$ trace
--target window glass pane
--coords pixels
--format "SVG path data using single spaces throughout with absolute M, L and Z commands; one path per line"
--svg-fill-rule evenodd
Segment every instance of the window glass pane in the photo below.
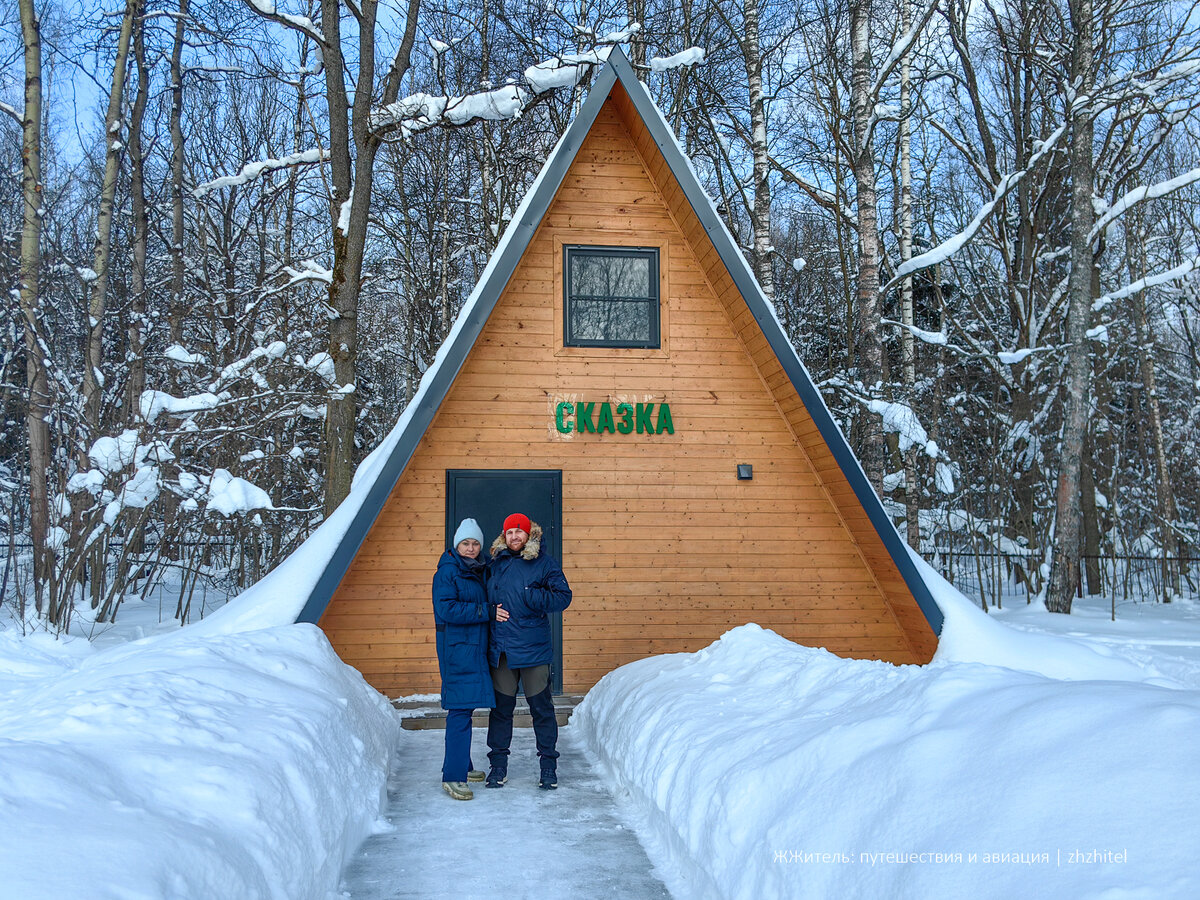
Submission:
M 650 259 L 644 256 L 605 256 L 588 253 L 584 254 L 576 252 L 571 254 L 572 266 L 572 295 L 578 298 L 633 298 L 646 299 L 650 296 L 649 287 Z
M 572 305 L 572 337 L 576 340 L 599 341 L 629 343 L 646 343 L 652 340 L 650 315 L 651 306 L 643 301 L 617 302 L 589 300 L 576 300 Z
M 567 340 L 569 344 L 580 344 L 653 347 L 659 344 L 656 252 L 651 250 L 607 251 L 597 248 L 567 248 Z

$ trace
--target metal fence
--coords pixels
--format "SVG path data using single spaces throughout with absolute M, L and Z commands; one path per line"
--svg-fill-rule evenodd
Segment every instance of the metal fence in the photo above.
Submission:
M 1085 594 L 1107 596 L 1114 602 L 1159 602 L 1177 597 L 1197 597 L 1200 592 L 1200 556 L 1085 555 L 1081 560 L 1081 574 L 1077 596 L 1082 598 Z M 1040 554 L 938 549 L 930 561 L 937 570 L 967 596 L 980 601 L 981 605 L 1001 607 L 1007 602 L 1029 603 L 1042 589 L 1044 580 L 1040 572 L 1043 560 Z

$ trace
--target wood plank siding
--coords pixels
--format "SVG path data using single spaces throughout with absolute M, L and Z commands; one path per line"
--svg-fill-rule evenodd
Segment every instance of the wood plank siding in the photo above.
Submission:
M 700 649 L 737 624 L 756 622 L 793 640 L 844 655 L 913 663 L 929 661 L 937 640 L 747 308 L 619 83 L 601 111 L 490 318 L 319 623 L 341 656 L 390 697 L 439 690 L 429 583 L 444 542 L 446 469 L 561 469 L 563 566 L 575 599 L 563 616 L 563 679 L 566 692 L 584 692 L 609 670 L 649 654 Z M 564 243 L 660 248 L 663 347 L 655 350 L 563 347 L 562 268 Z M 558 401 L 670 402 L 675 434 L 560 434 L 553 423 Z M 753 464 L 754 480 L 737 481 L 736 464 Z

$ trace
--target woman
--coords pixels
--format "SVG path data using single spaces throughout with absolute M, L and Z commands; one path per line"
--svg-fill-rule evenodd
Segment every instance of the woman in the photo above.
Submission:
M 481 558 L 482 532 L 475 519 L 467 518 L 460 523 L 453 539 L 453 549 L 445 551 L 439 561 L 432 587 L 437 652 L 442 683 L 441 706 L 447 710 L 442 788 L 455 800 L 469 800 L 474 798 L 467 781 L 483 781 L 483 773 L 474 771 L 470 761 L 472 715 L 475 708 L 490 708 L 495 700 L 487 659 L 489 611 L 485 583 L 486 563 Z

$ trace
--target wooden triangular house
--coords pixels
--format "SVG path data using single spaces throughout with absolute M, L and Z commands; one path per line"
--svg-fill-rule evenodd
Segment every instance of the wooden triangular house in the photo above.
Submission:
M 656 653 L 699 650 L 736 625 L 753 621 L 795 641 L 850 656 L 919 664 L 931 659 L 943 618 L 897 533 L 658 109 L 619 50 L 614 50 L 577 116 L 549 158 L 378 463 L 365 497 L 298 619 L 320 624 L 343 659 L 391 697 L 439 690 L 429 586 L 437 559 L 462 516 L 478 518 L 489 544 L 507 513 L 521 510 L 540 523 L 574 590 L 574 602 L 556 624 L 556 688 L 579 693 L 623 663 Z

